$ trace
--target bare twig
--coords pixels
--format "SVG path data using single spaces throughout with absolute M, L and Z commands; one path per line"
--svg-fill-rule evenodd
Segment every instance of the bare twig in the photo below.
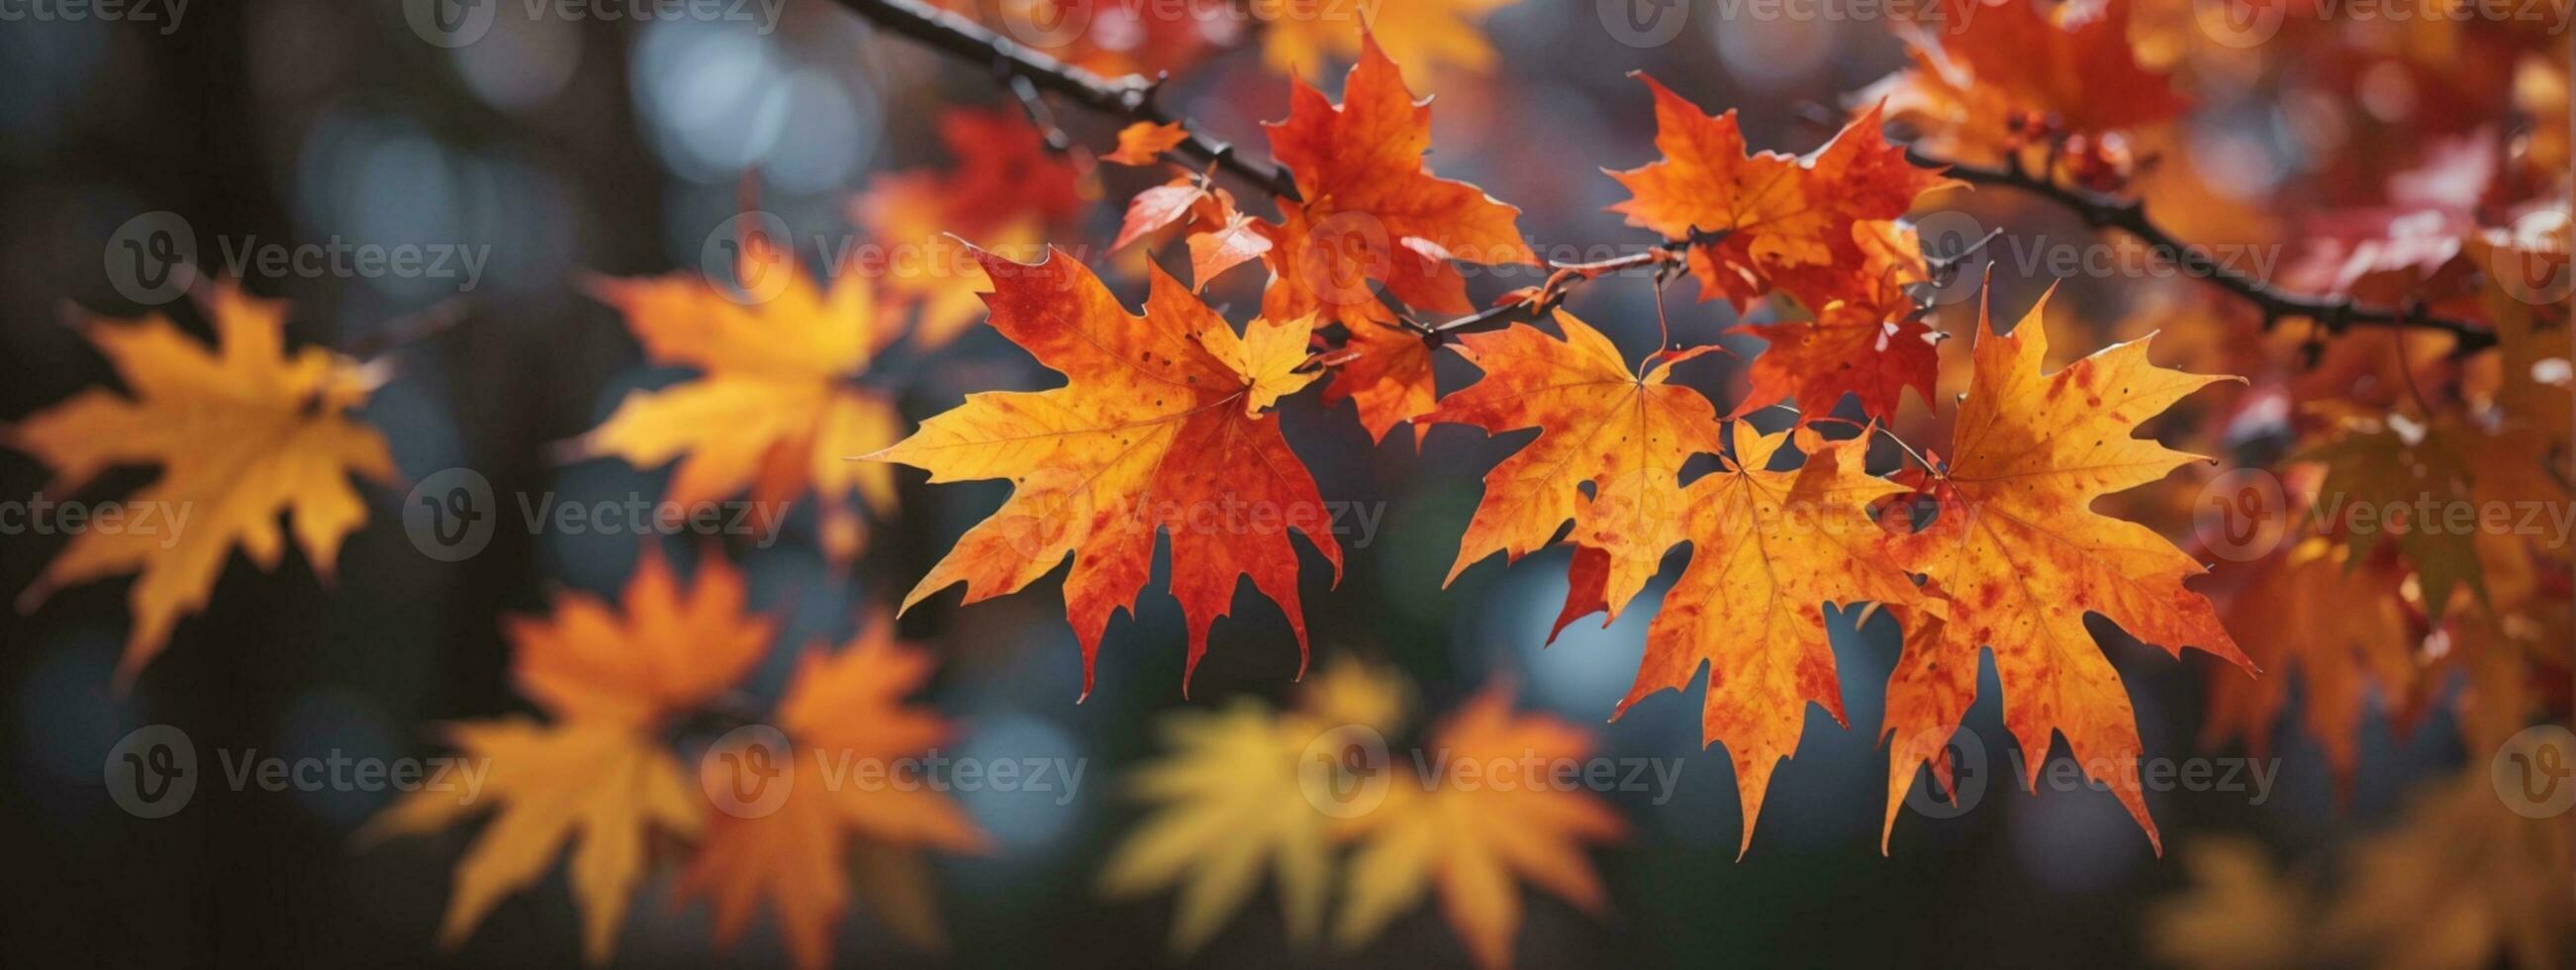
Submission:
M 2282 319 L 2305 318 L 2327 333 L 2340 333 L 2353 326 L 2410 327 L 2448 332 L 2456 338 L 2458 351 L 2466 354 L 2495 345 L 2494 331 L 2476 322 L 2428 314 L 2421 306 L 2391 307 L 2361 305 L 2348 297 L 2307 296 L 2283 292 L 2266 282 L 2220 264 L 2205 249 L 2185 243 L 2153 222 L 2141 200 L 2117 198 L 2058 183 L 2042 172 L 2034 173 L 2019 163 L 2017 156 L 2001 168 L 1956 163 L 1909 149 L 1908 160 L 1919 166 L 1945 168 L 1948 176 L 1976 185 L 2005 187 L 2033 194 L 2074 212 L 2095 228 L 2116 228 L 2146 243 L 2150 251 L 2188 276 L 2200 279 L 2249 301 L 2264 315 L 2267 328 Z
M 1161 82 L 1133 76 L 1112 80 L 1041 54 L 966 18 L 916 0 L 834 0 L 883 29 L 899 34 L 950 56 L 1026 81 L 1036 89 L 1061 96 L 1089 110 L 1130 120 L 1181 125 L 1189 135 L 1174 151 L 1223 169 L 1270 194 L 1293 201 L 1302 199 L 1292 177 L 1282 168 L 1242 157 L 1229 143 L 1208 137 L 1185 120 L 1172 117 L 1154 98 Z

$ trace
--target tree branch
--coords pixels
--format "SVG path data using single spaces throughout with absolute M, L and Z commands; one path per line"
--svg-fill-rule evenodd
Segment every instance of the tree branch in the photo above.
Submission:
M 1293 201 L 1302 200 L 1293 180 L 1284 169 L 1238 155 L 1232 144 L 1206 136 L 1185 120 L 1173 117 L 1155 100 L 1162 81 L 1148 81 L 1134 76 L 1113 80 L 1034 51 L 971 20 L 916 0 L 833 0 L 881 28 L 903 36 L 962 61 L 993 70 L 1069 100 L 1092 111 L 1126 120 L 1179 125 L 1189 134 L 1174 150 L 1203 164 L 1213 164 L 1269 194 Z
M 2430 314 L 2420 303 L 2402 307 L 2364 306 L 2347 297 L 2319 297 L 2291 294 L 2218 263 L 2203 249 L 2183 242 L 2151 221 L 2141 200 L 2116 198 L 2057 183 L 2043 173 L 2035 174 L 2019 166 L 1985 167 L 1947 161 L 1909 148 L 1907 158 L 1917 166 L 1946 168 L 1949 176 L 1975 185 L 1998 186 L 2030 193 L 2077 214 L 2095 228 L 2116 228 L 2146 243 L 2152 252 L 2187 275 L 2211 284 L 2253 303 L 2264 315 L 2267 327 L 2283 318 L 2308 318 L 2328 333 L 2340 333 L 2353 326 L 2412 327 L 2445 331 L 2455 336 L 2460 354 L 2494 346 L 2495 332 L 2476 322 Z

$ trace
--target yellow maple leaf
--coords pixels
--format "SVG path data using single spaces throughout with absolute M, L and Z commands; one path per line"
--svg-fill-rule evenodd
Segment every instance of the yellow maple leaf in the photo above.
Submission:
M 774 528 L 776 507 L 810 492 L 820 501 L 825 549 L 838 562 L 857 556 L 865 527 L 847 500 L 854 493 L 880 517 L 892 513 L 896 496 L 891 468 L 853 459 L 897 440 L 903 423 L 890 399 L 854 385 L 893 330 L 880 324 L 872 282 L 857 272 L 840 272 L 825 290 L 806 278 L 789 250 L 754 235 L 741 249 L 738 293 L 686 272 L 658 278 L 594 280 L 590 289 L 603 301 L 619 309 L 653 362 L 699 368 L 702 376 L 666 389 L 631 392 L 608 419 L 576 443 L 586 456 L 616 456 L 642 469 L 678 461 L 666 501 L 686 509 L 748 492 Z
M 581 904 L 583 954 L 592 965 L 608 961 L 632 891 L 645 872 L 648 841 L 656 834 L 695 835 L 702 821 L 703 797 L 659 739 L 612 723 L 578 722 L 549 726 L 524 717 L 451 725 L 445 734 L 461 758 L 490 766 L 478 798 L 424 788 L 370 822 L 359 837 L 363 844 L 383 837 L 439 831 L 488 809 L 498 813 L 456 868 L 455 886 L 438 935 L 442 947 L 458 947 L 501 899 L 535 883 L 569 842 L 572 891 Z
M 1606 336 L 1562 310 L 1554 317 L 1565 338 L 1559 341 L 1528 325 L 1461 337 L 1458 352 L 1485 372 L 1478 382 L 1446 396 L 1423 421 L 1474 425 L 1496 435 L 1536 426 L 1541 434 L 1485 475 L 1485 493 L 1462 538 L 1460 550 L 1444 584 L 1497 551 L 1510 563 L 1547 544 L 1570 519 L 1582 544 L 1607 555 L 1605 606 L 1613 615 L 1653 577 L 1665 553 L 1681 539 L 1681 468 L 1692 454 L 1716 449 L 1718 432 L 1714 407 L 1696 389 L 1668 382 L 1673 364 L 1717 348 L 1707 346 L 1664 356 L 1641 374 L 1631 369 Z
M 1981 317 L 1974 355 L 1974 383 L 1957 416 L 1950 464 L 1929 483 L 1940 509 L 1929 528 L 1890 545 L 1909 570 L 1927 575 L 1940 600 L 1927 604 L 1945 623 L 1920 622 L 1889 682 L 1885 733 L 1905 739 L 1891 754 L 1890 818 L 1912 783 L 1916 765 L 1935 758 L 1974 695 L 1980 651 L 1991 648 L 2002 686 L 2005 725 L 2025 751 L 2029 786 L 2035 791 L 2052 733 L 2062 734 L 2085 775 L 2110 787 L 2160 851 L 2160 838 L 2147 811 L 2136 761 L 2142 748 L 2127 691 L 2084 624 L 2087 613 L 2100 613 L 2134 636 L 2178 655 L 2193 645 L 2255 673 L 2205 597 L 2184 584 L 2204 567 L 2150 528 L 2093 511 L 2095 498 L 2153 482 L 2196 457 L 2133 436 L 2136 427 L 2198 389 L 2229 378 L 2198 375 L 2153 366 L 2144 340 L 2113 345 L 2054 373 L 2043 373 L 2045 296 L 2007 336 L 1995 333 L 1989 312 Z
M 1383 734 L 1402 718 L 1410 688 L 1404 679 L 1383 666 L 1347 661 L 1332 664 L 1304 683 L 1296 708 L 1282 713 L 1247 697 L 1219 711 L 1181 711 L 1167 717 L 1158 729 L 1170 753 L 1131 774 L 1129 794 L 1155 809 L 1114 851 L 1101 870 L 1100 889 L 1111 898 L 1132 898 L 1176 887 L 1180 901 L 1170 946 L 1179 957 L 1195 953 L 1250 900 L 1266 867 L 1273 869 L 1291 939 L 1303 946 L 1321 935 L 1330 885 L 1334 815 L 1324 810 L 1333 793 L 1316 788 L 1327 780 L 1311 774 L 1313 757 L 1341 755 L 1340 742 L 1373 735 L 1382 753 Z
M 1691 563 L 1669 591 L 1647 634 L 1647 650 L 1633 688 L 1619 704 L 1619 712 L 1658 690 L 1685 690 L 1704 665 L 1709 671 L 1702 721 L 1704 743 L 1726 743 L 1737 775 L 1743 822 L 1740 856 L 1749 846 L 1771 774 L 1798 747 L 1809 703 L 1820 705 L 1840 723 L 1845 719 L 1823 610 L 1827 603 L 1912 605 L 1919 597 L 1913 582 L 1882 552 L 1882 531 L 1867 512 L 1874 501 L 1904 490 L 1893 482 L 1866 474 L 1866 438 L 1830 444 L 1803 430 L 1797 434 L 1806 461 L 1794 471 L 1771 471 L 1767 467 L 1792 433 L 1762 434 L 1740 421 L 1733 423 L 1733 450 L 1723 471 L 1692 482 L 1685 504 L 1683 531 L 1694 547 Z
M 465 764 L 489 768 L 481 788 L 423 787 L 373 819 L 358 835 L 360 843 L 441 830 L 488 810 L 496 813 L 461 862 L 440 935 L 444 947 L 460 944 L 503 897 L 532 885 L 571 840 L 571 885 L 582 916 L 584 957 L 595 964 L 608 960 L 633 890 L 644 874 L 655 834 L 694 836 L 702 826 L 705 800 L 662 738 L 668 719 L 729 689 L 759 657 L 773 632 L 770 622 L 744 615 L 745 587 L 741 575 L 719 557 L 703 560 L 685 591 L 658 553 L 648 552 L 624 592 L 622 611 L 587 593 L 559 594 L 551 618 L 518 618 L 504 627 L 514 645 L 513 678 L 556 722 L 550 726 L 522 717 L 452 725 L 447 732 Z
M 127 597 L 135 619 L 118 672 L 126 683 L 165 646 L 178 620 L 203 608 L 230 552 L 237 546 L 264 571 L 275 568 L 282 550 L 281 513 L 312 568 L 329 580 L 341 541 L 367 520 L 366 506 L 348 480 L 351 474 L 385 483 L 395 471 L 382 435 L 352 415 L 382 377 L 351 359 L 314 346 L 288 352 L 284 342 L 285 303 L 254 298 L 229 283 L 217 285 L 204 302 L 217 342 L 209 349 L 158 313 L 131 321 L 92 319 L 83 331 L 113 365 L 131 396 L 103 388 L 86 390 L 7 429 L 0 443 L 33 456 L 54 471 L 53 491 L 75 492 L 111 465 L 158 465 L 160 477 L 124 501 L 124 508 L 153 510 L 165 528 L 91 529 L 78 534 L 17 600 L 20 611 L 31 611 L 56 589 L 125 573 L 139 574 Z
M 1466 943 L 1477 965 L 1490 970 L 1508 966 L 1521 917 L 1517 877 L 1595 916 L 1605 910 L 1605 893 L 1581 847 L 1615 841 L 1624 835 L 1624 823 L 1606 803 L 1586 792 L 1552 786 L 1538 777 L 1503 777 L 1510 765 L 1559 764 L 1590 756 L 1589 734 L 1548 716 L 1514 714 L 1510 690 L 1496 686 L 1479 694 L 1437 730 L 1429 755 L 1415 763 L 1435 771 L 1434 777 L 1400 777 L 1387 787 L 1385 801 L 1344 827 L 1363 841 L 1347 869 L 1346 901 L 1335 927 L 1336 944 L 1352 949 L 1376 938 L 1393 919 L 1414 908 L 1436 886 L 1445 918 Z M 1467 783 L 1470 769 L 1481 782 Z
M 1365 5 L 1327 0 L 1265 0 L 1252 6 L 1262 18 L 1263 59 L 1270 68 L 1300 76 L 1321 76 L 1328 59 L 1346 61 L 1359 57 L 1365 32 L 1397 62 L 1429 69 L 1453 68 L 1479 73 L 1491 67 L 1496 53 L 1478 25 L 1491 12 L 1519 0 L 1409 0 Z

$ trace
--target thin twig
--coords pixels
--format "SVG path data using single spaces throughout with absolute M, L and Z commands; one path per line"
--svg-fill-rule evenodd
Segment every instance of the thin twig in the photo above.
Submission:
M 2458 352 L 2468 353 L 2494 346 L 2495 332 L 2476 322 L 2427 314 L 2417 308 L 2361 305 L 2348 297 L 2305 296 L 2284 292 L 2265 282 L 2220 264 L 2205 249 L 2184 242 L 2151 221 L 2142 200 L 2117 198 L 2066 185 L 2026 169 L 2014 155 L 2002 168 L 1955 163 L 1909 148 L 1907 158 L 1917 166 L 1946 169 L 1944 174 L 1971 184 L 2006 187 L 2033 194 L 2076 213 L 2095 228 L 2116 228 L 2146 243 L 2152 253 L 2188 276 L 2208 282 L 2251 302 L 2264 314 L 2267 327 L 2281 319 L 2306 318 L 2328 333 L 2340 333 L 2351 326 L 2410 327 L 2446 331 L 2456 338 Z
M 1292 177 L 1282 168 L 1244 158 L 1229 143 L 1208 137 L 1185 120 L 1173 117 L 1154 99 L 1161 82 L 1134 76 L 1112 80 L 1032 50 L 969 19 L 916 0 L 834 0 L 879 27 L 911 39 L 950 56 L 1027 81 L 1037 89 L 1064 97 L 1089 110 L 1129 120 L 1181 125 L 1188 135 L 1174 150 L 1199 162 L 1215 165 L 1277 197 L 1295 201 L 1302 200 Z

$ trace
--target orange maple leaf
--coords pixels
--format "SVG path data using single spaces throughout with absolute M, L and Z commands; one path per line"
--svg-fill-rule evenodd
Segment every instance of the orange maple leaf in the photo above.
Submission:
M 651 361 L 700 369 L 702 376 L 667 389 L 631 392 L 602 424 L 576 441 L 585 456 L 617 456 L 642 469 L 678 461 L 666 501 L 687 509 L 749 491 L 768 528 L 776 528 L 784 504 L 810 492 L 818 498 L 825 550 L 837 562 L 853 560 L 864 541 L 865 525 L 848 501 L 854 494 L 879 517 L 893 513 L 896 496 L 891 468 L 849 460 L 897 440 L 903 423 L 889 398 L 853 385 L 893 332 L 880 321 L 873 281 L 856 272 L 837 272 L 825 290 L 808 281 L 790 250 L 755 235 L 742 246 L 738 287 L 729 290 L 690 272 L 640 279 L 597 278 L 590 283 L 596 297 L 621 311 Z
M 1527 324 L 1460 338 L 1459 353 L 1485 371 L 1481 380 L 1442 399 L 1427 421 L 1474 425 L 1494 434 L 1539 427 L 1540 435 L 1484 476 L 1485 493 L 1471 519 L 1445 583 L 1498 550 L 1511 562 L 1550 543 L 1564 523 L 1573 520 L 1575 540 L 1605 556 L 1601 580 L 1605 607 L 1614 614 L 1656 573 L 1664 554 L 1682 538 L 1680 469 L 1689 456 L 1718 447 L 1717 416 L 1704 394 L 1667 381 L 1672 365 L 1716 348 L 1702 347 L 1661 358 L 1642 375 L 1630 369 L 1611 341 L 1570 314 L 1560 311 L 1554 316 L 1566 338 L 1558 340 Z
M 1511 690 L 1499 684 L 1478 694 L 1436 729 L 1430 748 L 1437 756 L 1412 762 L 1435 772 L 1426 778 L 1410 767 L 1397 769 L 1381 804 L 1350 821 L 1349 834 L 1362 840 L 1348 867 L 1345 905 L 1334 931 L 1337 944 L 1349 949 L 1367 943 L 1436 888 L 1443 914 L 1481 968 L 1508 968 L 1521 917 L 1517 877 L 1596 917 L 1606 910 L 1606 895 L 1582 848 L 1624 838 L 1625 824 L 1607 804 L 1587 792 L 1549 785 L 1544 779 L 1511 775 L 1514 765 L 1570 763 L 1591 756 L 1590 734 L 1550 716 L 1514 713 Z M 1472 770 L 1480 781 L 1460 781 Z
M 950 585 L 964 581 L 969 604 L 1019 590 L 1075 554 L 1064 588 L 1068 612 L 1083 650 L 1087 696 L 1100 639 L 1114 611 L 1129 608 L 1150 574 L 1158 532 L 1171 535 L 1171 583 L 1189 629 L 1188 669 L 1195 670 L 1214 619 L 1227 613 L 1241 577 L 1281 605 L 1305 655 L 1305 628 L 1297 590 L 1298 562 L 1287 534 L 1301 532 L 1340 573 L 1341 555 L 1313 481 L 1265 409 L 1315 379 L 1298 368 L 1307 356 L 1312 319 L 1255 320 L 1242 336 L 1157 267 L 1142 317 L 1129 313 L 1087 267 L 1060 251 L 1029 266 L 977 251 L 995 287 L 987 297 L 993 327 L 1068 379 L 1067 386 L 1049 391 L 971 394 L 962 406 L 923 423 L 914 436 L 869 457 L 929 470 L 933 483 L 1000 478 L 1014 482 L 1014 494 L 993 516 L 969 530 L 904 599 L 905 608 Z
M 1187 223 L 1187 246 L 1192 256 L 1193 292 L 1201 290 L 1217 275 L 1267 253 L 1273 245 L 1253 218 L 1239 210 L 1234 196 L 1202 174 L 1190 173 L 1139 193 L 1131 202 L 1111 249 L 1119 249 L 1176 224 Z
M 1704 743 L 1726 743 L 1737 776 L 1744 828 L 1739 854 L 1748 849 L 1772 771 L 1799 745 L 1808 703 L 1820 705 L 1840 723 L 1845 721 L 1826 625 L 1824 605 L 1870 602 L 1910 607 L 1919 598 L 1914 582 L 1883 553 L 1884 532 L 1870 517 L 1871 504 L 1904 488 L 1865 472 L 1866 438 L 1830 443 L 1803 429 L 1795 434 L 1805 460 L 1796 470 L 1772 471 L 1768 466 L 1792 433 L 1762 434 L 1741 421 L 1732 423 L 1733 445 L 1721 471 L 1693 481 L 1683 498 L 1684 535 L 1695 549 L 1688 567 L 1667 594 L 1647 633 L 1647 649 L 1636 681 L 1617 712 L 1660 690 L 1686 690 L 1704 665 L 1709 671 L 1702 721 Z
M 1118 134 L 1118 144 L 1115 150 L 1102 156 L 1102 160 L 1130 166 L 1144 166 L 1153 164 L 1160 156 L 1188 139 L 1189 135 L 1185 127 L 1177 123 L 1160 123 L 1140 121 L 1125 126 Z
M 1383 284 L 1390 294 L 1411 308 L 1458 314 L 1473 309 L 1453 260 L 1489 264 L 1531 264 L 1537 261 L 1516 228 L 1518 211 L 1466 183 L 1434 177 L 1423 162 L 1430 145 L 1428 100 L 1416 101 L 1393 60 L 1365 38 L 1361 57 L 1349 74 L 1340 106 L 1300 79 L 1292 81 L 1291 110 L 1286 121 L 1266 124 L 1274 155 L 1292 173 L 1303 202 L 1281 201 L 1282 223 L 1257 226 L 1274 244 L 1264 258 L 1274 275 L 1263 299 L 1264 315 L 1276 321 L 1318 315 L 1355 329 L 1389 318 L 1370 284 Z M 1375 433 L 1419 414 L 1373 409 L 1428 403 L 1422 393 L 1360 394 L 1364 423 Z M 1358 373 L 1428 382 L 1428 371 L 1392 365 Z
M 1867 295 L 1838 299 L 1817 309 L 1811 319 L 1738 326 L 1731 331 L 1756 336 L 1770 344 L 1747 368 L 1747 389 L 1733 416 L 1740 417 L 1789 398 L 1805 420 L 1830 413 L 1846 393 L 1853 395 L 1864 414 L 1883 421 L 1894 417 L 1907 387 L 1929 403 L 1938 374 L 1937 334 L 1916 310 L 1904 287 L 1926 280 L 1915 232 L 1892 222 L 1861 222 L 1852 230 L 1866 258 L 1858 277 L 1870 288 Z
M 623 593 L 623 611 L 588 593 L 559 593 L 551 618 L 513 617 L 503 627 L 514 647 L 513 676 L 524 693 L 555 718 L 553 725 L 518 716 L 451 726 L 447 736 L 469 762 L 489 766 L 488 780 L 460 795 L 453 787 L 424 786 L 369 822 L 358 841 L 440 831 L 488 809 L 496 813 L 456 868 L 456 884 L 439 934 L 444 947 L 459 945 L 502 898 L 534 884 L 571 841 L 570 880 L 582 919 L 583 953 L 593 965 L 608 961 L 633 890 L 645 873 L 656 834 L 693 836 L 702 824 L 704 801 L 661 737 L 670 717 L 705 703 L 740 679 L 769 643 L 773 625 L 746 613 L 743 577 L 721 558 L 706 557 L 685 592 L 660 554 L 649 549 Z
M 131 396 L 103 388 L 86 390 L 5 430 L 0 443 L 32 456 L 54 471 L 53 492 L 75 493 L 112 465 L 158 465 L 159 477 L 118 505 L 136 513 L 132 528 L 82 530 L 16 600 L 21 612 L 32 611 L 56 589 L 125 573 L 139 573 L 127 596 L 134 620 L 116 676 L 126 684 L 166 645 L 179 619 L 203 608 L 232 550 L 237 546 L 262 570 L 275 569 L 283 549 L 280 514 L 290 517 L 293 537 L 316 573 L 329 580 L 341 541 L 367 520 L 366 506 L 348 480 L 351 475 L 386 483 L 396 473 L 386 443 L 376 430 L 351 416 L 383 378 L 381 373 L 321 347 L 285 348 L 285 303 L 254 298 L 230 283 L 219 283 L 204 300 L 217 342 L 209 349 L 158 313 L 131 322 L 96 318 L 83 325 L 84 334 L 110 361 Z M 144 529 L 146 513 L 162 522 Z
M 1970 5 L 1959 22 L 1942 26 L 1937 37 L 1922 33 L 1907 38 L 1913 68 L 1889 77 L 1860 96 L 1873 101 L 1884 98 L 1892 115 L 1923 132 L 1919 145 L 1943 158 L 1976 164 L 1997 164 L 2020 143 L 2009 121 L 2016 117 L 2049 117 L 2066 133 L 2100 134 L 2154 123 L 2179 115 L 2188 103 L 2174 92 L 2165 74 L 2140 67 L 2129 37 L 2130 4 L 2125 0 L 2077 3 L 2042 0 L 1962 0 Z
M 2365 704 L 2375 687 L 2393 705 L 2406 696 L 2414 681 L 2413 646 L 2399 582 L 2403 572 L 2353 560 L 2350 547 L 2313 535 L 2269 557 L 2229 610 L 2225 624 L 2247 646 L 2248 657 L 2268 671 L 2270 676 L 2249 679 L 2214 670 L 2202 737 L 2203 748 L 2238 738 L 2254 758 L 2269 759 L 2275 721 L 2288 703 L 2290 673 L 2297 672 L 2301 682 L 2300 721 L 2319 745 L 2340 792 L 2347 794 L 2358 763 L 2358 736 Z
M 1656 100 L 1658 160 L 1632 170 L 1608 172 L 1632 193 L 1632 199 L 1609 207 L 1634 225 L 1654 230 L 1672 241 L 1694 240 L 1687 261 L 1707 300 L 1724 294 L 1740 313 L 1754 300 L 1775 290 L 1787 293 L 1812 310 L 1838 300 L 1866 301 L 1879 294 L 1885 264 L 1873 264 L 1853 224 L 1890 221 L 1903 216 L 1920 193 L 1949 184 L 1937 172 L 1916 168 L 1884 140 L 1877 108 L 1864 112 L 1808 159 L 1775 152 L 1748 153 L 1733 110 L 1713 117 L 1647 75 L 1638 74 Z
M 2204 596 L 2184 585 L 2204 567 L 2145 526 L 2092 512 L 2094 498 L 2153 482 L 2196 457 L 2131 436 L 2135 427 L 2201 387 L 2234 378 L 2190 374 L 2149 364 L 2145 340 L 2112 345 L 2053 374 L 2041 374 L 2046 348 L 2042 298 L 2007 336 L 1993 332 L 1990 313 L 1981 315 L 1971 390 L 1959 407 L 1950 465 L 1928 483 L 1939 513 L 1927 530 L 1899 537 L 1890 548 L 1944 599 L 1926 605 L 1946 623 L 1918 623 L 1889 682 L 1885 732 L 1903 739 L 1890 753 L 1889 824 L 1921 764 L 1937 758 L 1974 695 L 1980 650 L 1991 648 L 2002 686 L 2005 725 L 2025 750 L 2029 785 L 2035 790 L 2052 732 L 2062 734 L 2086 775 L 2110 787 L 2159 849 L 2162 845 L 2140 790 L 2135 716 L 2119 676 L 2086 631 L 2085 615 L 2097 612 L 2141 640 L 2175 654 L 2192 645 L 2255 672 Z
M 863 883 L 883 889 L 887 925 L 916 945 L 935 950 L 943 943 L 921 849 L 982 853 L 989 843 L 945 793 L 896 774 L 906 760 L 951 739 L 954 728 L 934 711 L 903 701 L 926 681 L 934 665 L 928 653 L 894 642 L 889 623 L 875 622 L 839 653 L 806 652 L 781 702 L 776 717 L 791 750 L 773 754 L 791 761 L 792 778 L 764 782 L 786 786 L 775 800 L 757 798 L 714 815 L 676 889 L 682 899 L 705 894 L 714 900 L 716 943 L 721 949 L 739 939 L 764 897 L 776 911 L 793 963 L 813 969 L 830 964 L 833 936 L 848 901 L 852 880 L 844 861 L 857 867 Z M 711 791 L 736 791 L 737 772 L 761 769 L 711 756 L 700 763 Z

